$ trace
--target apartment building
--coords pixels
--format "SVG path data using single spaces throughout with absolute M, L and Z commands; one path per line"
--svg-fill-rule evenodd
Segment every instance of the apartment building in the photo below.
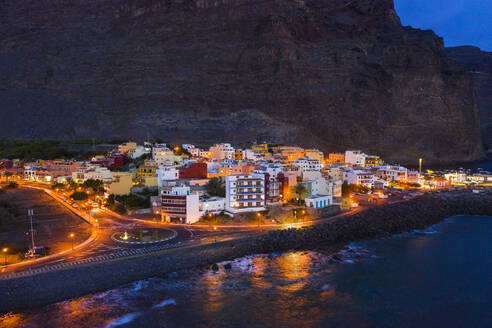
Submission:
M 234 214 L 244 212 L 260 211 L 265 210 L 265 176 L 262 174 L 253 174 L 249 175 L 231 175 L 226 177 L 226 202 L 225 207 L 227 211 Z
M 161 218 L 163 222 L 176 223 L 182 223 L 189 224 L 197 222 L 200 218 L 201 214 L 199 208 L 199 194 L 191 191 L 189 186 L 180 185 L 180 186 L 164 187 L 160 189 L 161 201 Z

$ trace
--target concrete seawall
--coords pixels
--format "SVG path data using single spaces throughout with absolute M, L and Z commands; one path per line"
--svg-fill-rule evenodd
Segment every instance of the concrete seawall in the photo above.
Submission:
M 298 229 L 272 231 L 262 236 L 211 244 L 164 251 L 148 255 L 83 266 L 15 279 L 0 281 L 0 313 L 12 310 L 38 307 L 59 301 L 113 288 L 125 283 L 160 275 L 182 269 L 202 266 L 247 255 L 275 251 L 314 249 L 322 245 L 334 246 L 353 241 L 384 236 L 423 228 L 436 223 L 447 217 L 459 214 L 471 214 L 492 216 L 492 195 L 481 196 L 473 195 L 460 196 L 456 195 L 451 197 L 444 196 L 416 199 L 409 201 L 377 207 L 348 217 L 343 217 L 319 225 Z

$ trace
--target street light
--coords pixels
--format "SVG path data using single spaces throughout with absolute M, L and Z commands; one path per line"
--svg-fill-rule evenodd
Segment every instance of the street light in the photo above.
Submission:
M 260 212 L 257 213 L 258 221 L 258 227 L 260 227 L 260 220 L 261 216 Z
M 421 174 L 422 170 L 422 158 L 419 158 L 419 174 Z
M 8 248 L 3 248 L 2 252 L 3 251 L 4 252 L 5 262 L 5 266 L 7 266 L 7 256 Z
M 71 239 L 72 243 L 72 250 L 74 250 L 74 238 L 73 240 L 74 236 L 74 233 L 70 233 L 70 235 L 69 235 Z

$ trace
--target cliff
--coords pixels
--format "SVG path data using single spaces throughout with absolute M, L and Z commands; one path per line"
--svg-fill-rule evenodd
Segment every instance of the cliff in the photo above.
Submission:
M 476 47 L 468 46 L 464 46 L 460 47 L 454 47 L 446 48 L 446 53 L 448 57 L 461 64 L 472 76 L 474 88 L 476 96 L 476 101 L 479 109 L 480 117 L 480 125 L 483 141 L 488 147 L 492 147 L 492 52 L 485 52 Z
M 27 0 L 22 2 L 8 1 L 0 4 L 0 110 L 4 118 L 0 122 L 0 137 L 48 138 L 94 137 L 115 138 L 160 138 L 170 142 L 186 141 L 202 144 L 225 140 L 237 143 L 259 140 L 319 147 L 326 152 L 354 148 L 383 155 L 386 159 L 415 164 L 420 156 L 427 164 L 474 160 L 483 155 L 477 111 L 470 77 L 464 69 L 446 57 L 442 39 L 432 32 L 402 27 L 391 0 L 99 0 Z

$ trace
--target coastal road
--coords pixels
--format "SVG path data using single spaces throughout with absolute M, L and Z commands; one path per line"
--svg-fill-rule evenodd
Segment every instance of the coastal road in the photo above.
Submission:
M 39 259 L 26 261 L 0 268 L 0 279 L 7 279 L 16 274 L 29 274 L 49 271 L 71 266 L 131 256 L 136 256 L 162 250 L 188 246 L 212 243 L 262 234 L 271 229 L 297 228 L 327 222 L 345 216 L 352 215 L 371 207 L 380 205 L 384 202 L 374 205 L 360 206 L 349 211 L 335 216 L 285 225 L 271 224 L 257 226 L 247 225 L 219 225 L 215 226 L 201 225 L 165 224 L 156 221 L 139 219 L 127 216 L 120 215 L 106 209 L 94 210 L 92 216 L 79 208 L 75 208 L 58 194 L 44 186 L 24 184 L 25 187 L 41 189 L 65 207 L 68 211 L 91 223 L 92 227 L 92 233 L 88 239 L 72 249 L 71 245 L 67 245 L 65 250 Z M 172 230 L 174 234 L 174 238 L 162 242 L 135 244 L 130 244 L 119 241 L 117 237 L 125 231 L 139 228 L 158 228 Z
M 55 254 L 33 260 L 24 261 L 16 264 L 0 267 L 0 279 L 11 278 L 12 274 L 44 272 L 70 266 L 99 261 L 104 261 L 129 256 L 135 256 L 161 250 L 187 246 L 218 242 L 231 239 L 244 237 L 261 233 L 265 230 L 248 227 L 216 228 L 208 226 L 192 226 L 170 225 L 148 220 L 142 220 L 120 215 L 104 209 L 94 211 L 92 217 L 68 203 L 53 191 L 37 185 L 23 185 L 26 187 L 44 190 L 49 195 L 65 207 L 67 211 L 77 215 L 74 219 L 90 221 L 92 225 L 92 233 L 88 239 L 72 248 L 71 244 L 68 242 L 65 249 Z M 161 242 L 140 244 L 129 244 L 118 241 L 117 237 L 127 230 L 138 228 L 160 228 L 172 230 L 175 236 L 169 240 Z

